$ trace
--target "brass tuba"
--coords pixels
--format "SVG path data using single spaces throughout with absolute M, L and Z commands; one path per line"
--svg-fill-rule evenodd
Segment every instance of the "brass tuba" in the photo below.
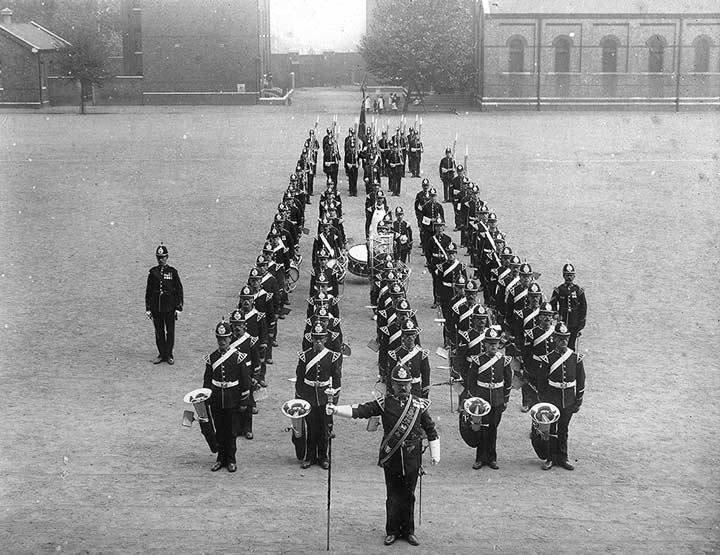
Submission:
M 187 403 L 192 404 L 195 412 L 186 409 L 183 413 L 182 425 L 186 427 L 191 427 L 193 421 L 197 420 L 201 423 L 207 423 L 209 420 L 207 409 L 205 402 L 209 399 L 212 393 L 210 389 L 206 388 L 200 388 L 187 393 L 184 397 L 184 402 Z
M 307 401 L 300 399 L 291 399 L 283 404 L 281 409 L 284 415 L 291 419 L 291 427 L 286 429 L 286 431 L 292 430 L 294 436 L 298 438 L 302 436 L 304 432 L 303 428 L 304 418 L 311 412 L 311 406 Z
M 480 442 L 480 432 L 483 426 L 489 426 L 482 423 L 483 417 L 490 413 L 491 409 L 491 405 L 486 401 L 479 397 L 472 397 L 465 400 L 463 404 L 463 410 L 459 416 L 459 425 L 460 435 L 467 445 L 474 448 L 478 446 Z
M 300 399 L 291 399 L 283 404 L 281 408 L 283 414 L 291 419 L 291 427 L 286 428 L 286 432 L 292 430 L 291 440 L 295 448 L 296 456 L 298 460 L 305 460 L 307 453 L 307 433 L 306 429 L 305 418 L 311 411 L 311 406 L 307 401 Z
M 560 411 L 556 406 L 549 403 L 537 403 L 531 407 L 530 414 L 532 421 L 530 433 L 530 438 L 533 448 L 540 459 L 544 460 L 550 458 L 550 437 L 555 437 L 557 433 L 556 428 L 556 423 L 560 416 Z

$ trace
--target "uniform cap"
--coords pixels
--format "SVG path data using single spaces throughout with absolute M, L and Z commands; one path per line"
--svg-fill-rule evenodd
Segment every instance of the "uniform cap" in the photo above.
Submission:
M 570 333 L 567 327 L 564 323 L 561 322 L 557 324 L 556 325 L 553 332 L 554 337 L 555 336 L 566 337 L 570 337 Z
M 484 341 L 491 342 L 499 342 L 501 338 L 501 332 L 493 328 L 489 328 L 485 333 L 484 337 Z
M 382 277 L 382 280 L 389 281 L 393 281 L 397 279 L 397 277 L 394 271 L 390 270 L 390 271 L 385 272 Z
M 271 243 L 267 242 L 263 245 L 263 252 L 265 252 L 269 253 L 274 252 L 274 249 Z
M 330 253 L 324 248 L 323 248 L 317 253 L 317 257 L 320 259 L 329 259 L 330 257 Z
M 461 274 L 458 274 L 454 282 L 455 285 L 462 286 L 464 287 L 467 282 L 466 278 Z
M 324 226 L 328 226 L 332 224 L 331 223 L 329 219 L 327 217 L 323 216 L 322 218 L 319 218 L 319 221 L 320 225 Z
M 533 272 L 531 266 L 527 263 L 522 263 L 519 270 L 520 275 L 529 276 L 527 275 L 532 275 Z
M 407 313 L 411 312 L 411 308 L 409 302 L 407 301 L 408 300 L 403 298 L 397 303 L 396 308 L 395 306 L 396 311 L 403 313 Z
M 542 295 L 542 292 L 540 287 L 538 283 L 534 282 L 529 284 L 528 289 L 528 294 L 538 296 Z
M 469 280 L 465 286 L 465 291 L 468 292 L 478 292 L 479 290 L 479 286 L 476 280 Z
M 400 284 L 396 283 L 390 287 L 390 292 L 391 296 L 403 296 L 405 293 L 404 289 Z
M 494 239 L 496 243 L 500 242 L 505 243 L 505 239 L 503 234 L 502 233 L 498 233 Z
M 464 170 L 464 166 L 462 164 L 458 164 L 457 167 L 457 171 L 459 172 Z
M 325 337 L 327 334 L 327 330 L 325 326 L 320 322 L 317 322 L 312 329 L 311 333 L 312 337 Z
M 549 302 L 545 302 L 540 305 L 540 314 L 550 315 L 554 315 L 556 313 L 555 312 L 551 303 Z
M 263 255 L 259 255 L 256 259 L 256 266 L 264 266 L 269 264 L 269 260 Z
M 239 293 L 239 297 L 242 299 L 253 299 L 254 295 L 252 291 L 248 285 L 242 287 Z
M 391 375 L 391 379 L 396 382 L 401 383 L 409 383 L 413 380 L 411 374 L 407 368 L 403 364 L 399 363 L 393 368 Z
M 420 330 L 417 326 L 412 320 L 408 319 L 403 323 L 401 328 L 402 334 L 407 335 L 413 335 L 417 334 Z
M 439 216 L 438 216 L 434 223 L 435 226 L 445 225 L 445 222 L 443 218 Z
M 316 280 L 316 284 L 319 285 L 328 285 L 329 283 L 328 279 L 324 272 L 320 272 L 317 277 Z
M 446 252 L 458 253 L 457 252 L 457 245 L 453 242 L 452 242 L 445 248 Z
M 489 206 L 486 204 L 484 204 L 480 206 L 479 212 L 482 213 L 489 213 Z
M 239 309 L 235 309 L 231 314 L 229 318 L 230 324 L 240 323 L 244 323 L 246 319 L 245 314 L 241 311 Z
M 429 187 L 430 183 L 428 178 L 423 178 L 423 179 L 421 183 L 422 186 L 428 185 Z
M 452 149 L 449 147 L 448 146 L 445 150 L 445 154 L 452 153 Z
M 157 257 L 163 257 L 168 256 L 168 249 L 162 244 L 160 244 L 157 248 L 155 253 Z
M 288 211 L 288 209 L 287 205 L 283 203 L 279 203 L 277 207 L 279 213 L 280 212 Z
M 231 326 L 226 321 L 222 321 L 218 323 L 215 329 L 215 333 L 216 337 L 230 337 L 232 333 Z
M 330 315 L 326 308 L 322 306 L 317 306 L 319 307 L 315 307 L 314 314 L 315 317 L 322 320 L 328 320 Z
M 477 319 L 487 319 L 488 315 L 486 310 L 482 305 L 478 304 L 473 309 L 471 317 Z
M 262 277 L 258 269 L 259 268 L 253 267 L 250 271 L 248 280 L 258 280 L 262 278 Z
M 434 188 L 430 188 L 429 191 L 429 195 L 432 196 L 437 196 L 437 190 Z
M 294 173 L 292 173 L 289 178 L 290 182 L 294 182 L 297 181 L 297 175 Z
M 507 246 L 502 249 L 501 256 L 506 257 L 511 257 L 513 254 L 511 247 Z
M 404 211 L 402 207 L 399 206 L 395 208 L 395 213 L 400 215 L 404 214 Z
M 518 266 L 518 268 L 521 264 L 521 261 L 519 257 L 515 255 L 511 257 L 510 261 L 510 265 L 513 266 Z
M 568 263 L 563 266 L 562 270 L 563 274 L 575 274 L 575 270 L 574 265 Z
M 488 220 L 491 221 L 497 221 L 497 217 L 496 214 L 491 212 L 490 214 L 489 212 Z

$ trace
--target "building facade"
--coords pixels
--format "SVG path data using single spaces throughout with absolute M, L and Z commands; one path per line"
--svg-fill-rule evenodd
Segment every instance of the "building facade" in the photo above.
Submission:
M 47 78 L 60 72 L 58 60 L 60 51 L 70 45 L 62 38 L 34 22 L 22 23 L 13 21 L 11 9 L 5 8 L 0 11 L 0 106 L 31 107 L 41 107 L 50 103 L 50 97 Z
M 476 5 L 475 32 L 478 39 L 475 57 L 478 70 L 476 102 L 481 108 L 562 106 L 647 105 L 720 105 L 720 4 L 715 1 L 699 0 L 692 2 L 662 0 L 636 4 L 614 0 L 576 0 L 572 3 L 560 0 L 549 0 L 539 3 L 529 0 L 480 0 Z

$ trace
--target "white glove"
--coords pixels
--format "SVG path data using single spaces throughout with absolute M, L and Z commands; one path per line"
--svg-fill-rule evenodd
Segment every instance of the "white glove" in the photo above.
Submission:
M 174 313 L 174 318 L 175 320 L 179 320 L 180 316 L 180 312 L 176 310 Z
M 146 315 L 148 318 L 148 319 L 152 320 L 152 316 L 151 311 L 146 311 Z
M 431 455 L 431 461 L 434 466 L 440 462 L 440 442 L 438 438 L 434 440 L 429 442 L 429 444 Z
M 348 405 L 336 405 L 329 403 L 326 406 L 326 414 L 331 416 L 336 415 L 348 418 L 352 418 L 352 407 Z

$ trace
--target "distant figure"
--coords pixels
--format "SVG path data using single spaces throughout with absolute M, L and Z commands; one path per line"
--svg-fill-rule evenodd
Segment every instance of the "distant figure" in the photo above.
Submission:
M 373 108 L 373 102 L 371 97 L 370 96 L 366 96 L 364 102 L 364 106 L 365 112 L 371 112 Z
M 397 112 L 398 108 L 398 103 L 397 105 L 398 98 L 396 94 L 397 93 L 391 93 L 389 99 L 389 103 L 391 111 L 396 112 Z
M 384 112 L 384 108 L 385 104 L 384 98 L 382 94 L 380 94 L 377 101 L 377 111 L 380 115 Z
M 176 269 L 168 265 L 168 250 L 162 243 L 156 250 L 157 265 L 150 269 L 147 280 L 145 299 L 146 313 L 147 317 L 153 321 L 158 352 L 158 356 L 152 363 L 157 364 L 166 361 L 170 366 L 174 364 L 174 348 L 175 324 L 183 307 L 183 287 L 178 273 Z

